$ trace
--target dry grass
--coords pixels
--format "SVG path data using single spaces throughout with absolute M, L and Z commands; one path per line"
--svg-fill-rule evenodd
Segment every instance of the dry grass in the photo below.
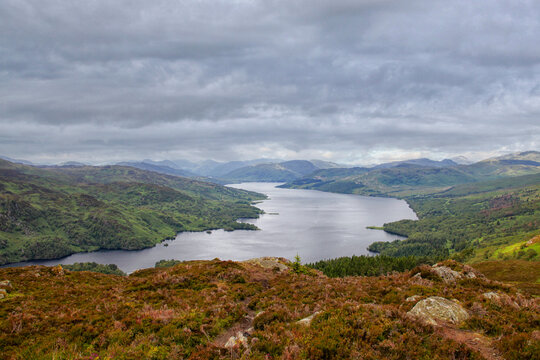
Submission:
M 489 261 L 472 264 L 472 266 L 485 275 L 489 279 L 513 284 L 518 288 L 534 296 L 540 296 L 540 261 L 510 260 L 505 261 Z

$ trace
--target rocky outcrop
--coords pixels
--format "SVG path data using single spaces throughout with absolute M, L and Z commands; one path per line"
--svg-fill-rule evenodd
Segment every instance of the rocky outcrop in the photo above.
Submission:
M 459 272 L 455 271 L 450 268 L 446 266 L 436 266 L 436 265 L 432 268 L 432 272 L 437 275 L 446 283 L 454 283 L 458 280 L 462 278 L 462 276 Z
M 430 267 L 426 265 L 421 266 L 416 269 L 417 273 L 412 276 L 410 281 L 413 283 L 424 286 L 431 286 L 430 280 L 439 281 L 441 280 L 445 283 L 451 285 L 462 279 L 468 279 L 483 278 L 483 275 L 479 273 L 471 267 L 466 265 L 462 265 L 451 260 L 436 264 Z
M 289 262 L 288 260 L 283 258 L 269 257 L 262 257 L 258 258 L 253 258 L 242 262 L 249 264 L 259 266 L 266 269 L 276 270 L 280 272 L 288 270 L 290 268 L 284 264 Z
M 416 302 L 418 301 L 423 297 L 419 295 L 414 295 L 412 296 L 411 296 L 405 299 L 406 302 Z
M 236 336 L 231 336 L 224 346 L 225 348 L 229 349 L 241 346 L 248 348 L 248 339 L 246 335 L 248 335 L 241 332 L 237 332 Z
M 494 292 L 487 292 L 482 294 L 482 297 L 497 305 L 502 306 L 509 306 L 519 311 L 520 307 L 511 297 L 506 294 L 501 294 Z
M 411 277 L 410 282 L 416 285 L 425 286 L 425 287 L 429 287 L 433 286 L 433 282 L 431 280 L 423 278 L 421 273 L 418 273 Z
M 321 313 L 321 311 L 317 311 L 311 315 L 298 321 L 297 320 L 297 324 L 305 326 L 309 326 L 314 318 L 316 316 Z
M 455 300 L 448 300 L 448 299 L 436 296 L 433 296 L 420 301 L 407 313 L 408 315 L 419 319 L 427 324 L 436 325 L 445 323 L 458 324 L 468 319 L 469 315 L 465 309 Z
M 540 243 L 540 235 L 538 235 L 534 237 L 527 241 L 526 246 L 531 246 L 537 243 Z
M 8 280 L 2 280 L 4 281 L 0 281 L 0 299 L 7 297 L 8 291 L 11 291 L 12 289 L 12 285 L 10 281 Z

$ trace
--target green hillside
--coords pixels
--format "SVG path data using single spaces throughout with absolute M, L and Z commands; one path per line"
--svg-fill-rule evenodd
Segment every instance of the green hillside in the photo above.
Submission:
M 262 164 L 243 167 L 232 171 L 224 175 L 223 178 L 232 181 L 247 181 L 276 182 L 284 182 L 291 181 L 311 173 L 319 169 L 319 168 L 309 161 L 301 160 L 294 160 L 280 163 Z
M 540 234 L 540 152 L 530 151 L 486 160 L 469 165 L 441 167 L 429 167 L 407 164 L 401 164 L 388 168 L 358 168 L 321 170 L 286 184 L 281 187 L 312 189 L 333 192 L 378 196 L 389 196 L 405 199 L 418 216 L 419 221 L 405 220 L 384 224 L 383 229 L 388 232 L 409 237 L 409 239 L 375 243 L 368 247 L 371 251 L 394 257 L 409 256 L 430 257 L 434 259 L 452 257 L 464 261 L 476 262 L 485 260 L 518 259 L 536 260 L 540 258 L 540 241 L 531 243 L 531 239 Z
M 180 231 L 199 231 L 216 228 L 237 229 L 254 229 L 253 225 L 236 222 L 239 217 L 257 217 L 261 211 L 249 204 L 254 200 L 264 198 L 261 194 L 228 188 L 218 185 L 121 166 L 91 167 L 66 167 L 40 168 L 15 164 L 0 160 L 0 264 L 35 259 L 45 259 L 61 257 L 77 252 L 104 249 L 139 249 L 151 246 L 167 238 L 172 238 Z
M 312 189 L 333 192 L 356 194 L 374 196 L 389 196 L 398 197 L 418 192 L 429 191 L 439 191 L 456 184 L 476 181 L 474 177 L 458 168 L 448 167 L 426 167 L 414 165 L 400 165 L 395 167 L 369 170 L 364 168 L 338 169 L 325 170 L 317 172 L 307 177 L 298 179 L 282 186 L 288 188 Z
M 540 241 L 530 241 L 540 234 L 540 174 L 515 177 L 460 185 L 437 194 L 410 197 L 406 199 L 420 220 L 405 220 L 384 224 L 383 230 L 408 237 L 408 239 L 386 243 L 378 242 L 371 245 L 368 249 L 385 255 L 396 256 L 451 256 L 462 261 L 480 261 L 492 259 L 517 259 L 538 260 L 540 253 Z
M 401 198 L 413 195 L 436 193 L 443 191 L 455 185 L 524 175 L 540 173 L 540 152 L 530 151 L 486 160 L 469 165 L 462 165 L 443 167 L 433 167 L 421 166 L 407 163 L 388 168 L 356 168 L 320 170 L 309 175 L 292 181 L 282 187 L 289 188 L 312 189 L 332 192 L 347 193 L 374 196 L 388 196 Z

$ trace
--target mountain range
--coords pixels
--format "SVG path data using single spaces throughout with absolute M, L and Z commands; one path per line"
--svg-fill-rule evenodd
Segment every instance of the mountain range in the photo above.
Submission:
M 319 170 L 300 178 L 293 180 L 281 186 L 287 188 L 298 188 L 367 195 L 401 197 L 413 194 L 424 194 L 442 191 L 454 185 L 531 174 L 540 173 L 540 152 L 530 151 L 488 159 L 468 165 L 459 165 L 451 161 L 442 161 L 435 166 L 431 165 L 427 166 L 421 164 L 433 164 L 432 160 L 421 159 L 414 161 L 409 161 L 385 164 L 370 168 L 356 168 Z

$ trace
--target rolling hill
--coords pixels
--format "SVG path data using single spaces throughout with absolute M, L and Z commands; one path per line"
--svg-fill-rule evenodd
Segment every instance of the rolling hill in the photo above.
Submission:
M 122 162 L 115 164 L 121 166 L 129 166 L 137 168 L 143 170 L 151 171 L 170 175 L 188 177 L 196 177 L 199 176 L 189 171 L 176 168 L 169 165 L 161 164 L 160 165 L 143 161 L 144 162 Z
M 540 241 L 530 240 L 540 235 L 540 173 L 458 185 L 439 193 L 421 196 L 417 195 L 405 198 L 420 220 L 405 220 L 384 224 L 383 229 L 388 232 L 409 237 L 407 239 L 384 243 L 378 242 L 370 245 L 369 250 L 389 256 L 432 256 L 444 258 L 451 256 L 461 261 L 471 261 L 475 262 L 487 260 L 516 259 L 540 260 Z
M 41 168 L 11 163 L 0 159 L 0 264 L 33 259 L 57 258 L 77 252 L 104 249 L 139 249 L 151 246 L 167 238 L 174 237 L 178 231 L 199 231 L 216 228 L 237 229 L 255 229 L 252 225 L 236 222 L 239 217 L 257 217 L 260 211 L 249 204 L 256 199 L 262 199 L 263 195 L 190 179 L 142 170 L 131 167 L 115 166 L 93 167 L 89 166 Z
M 411 165 L 423 166 L 428 167 L 446 167 L 458 165 L 459 164 L 449 159 L 440 160 L 442 161 L 437 161 L 425 158 L 420 158 L 418 159 L 413 159 L 401 161 L 390 162 L 377 165 L 372 168 L 374 169 L 389 168 L 398 166 L 406 164 Z
M 278 163 L 254 165 L 240 168 L 223 175 L 224 179 L 235 182 L 238 181 L 245 181 L 278 182 L 291 181 L 300 177 L 310 174 L 319 169 L 319 168 L 309 161 L 303 160 L 295 160 Z
M 530 174 L 540 173 L 540 152 L 529 151 L 486 160 L 469 165 L 456 165 L 443 167 L 439 166 L 435 167 L 423 166 L 404 162 L 391 167 L 359 168 L 331 169 L 318 171 L 281 186 L 287 188 L 298 188 L 367 195 L 400 197 L 404 197 L 415 194 L 437 193 L 455 185 L 481 181 L 493 180 L 506 177 L 512 177 Z

